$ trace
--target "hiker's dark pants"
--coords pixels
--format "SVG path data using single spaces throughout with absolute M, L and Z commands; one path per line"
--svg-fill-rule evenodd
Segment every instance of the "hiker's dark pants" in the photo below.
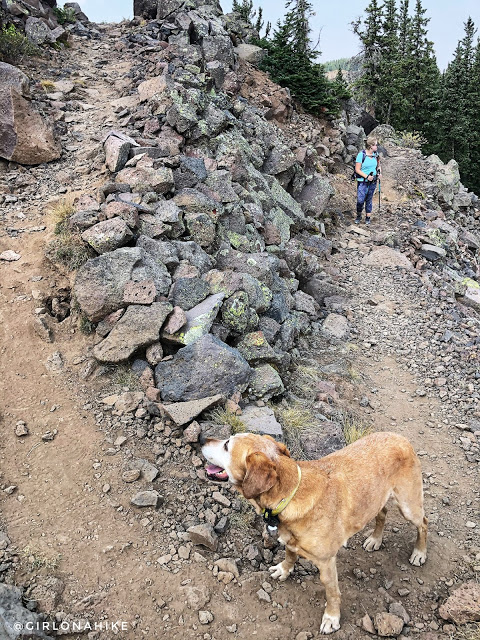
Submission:
M 362 213 L 364 204 L 365 204 L 365 210 L 366 214 L 370 214 L 372 212 L 373 204 L 373 198 L 376 188 L 376 179 L 371 182 L 367 181 L 363 182 L 358 182 L 357 191 L 357 215 L 360 215 Z

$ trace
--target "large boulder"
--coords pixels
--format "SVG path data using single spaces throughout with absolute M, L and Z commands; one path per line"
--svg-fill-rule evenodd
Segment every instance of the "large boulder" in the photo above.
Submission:
M 208 397 L 217 394 L 221 394 L 225 397 L 229 397 L 236 391 L 243 392 L 247 386 L 251 373 L 251 369 L 246 361 L 237 350 L 230 347 L 213 336 L 208 334 L 196 342 L 179 350 L 172 360 L 160 362 L 155 369 L 156 387 L 160 390 L 163 401 L 176 402 L 194 400 Z
M 242 43 L 233 49 L 240 59 L 252 64 L 256 65 L 260 64 L 266 55 L 266 51 L 260 47 L 254 45 Z
M 146 347 L 158 341 L 161 328 L 172 308 L 168 302 L 154 302 L 150 306 L 134 305 L 129 306 L 123 315 L 106 338 L 95 347 L 93 352 L 96 359 L 102 362 L 118 363 L 127 360 L 138 350 Z
M 17 92 L 23 96 L 27 97 L 29 93 L 29 79 L 21 70 L 14 66 L 4 62 L 0 62 L 0 87 L 5 88 L 8 86 L 15 88 Z
M 155 261 L 153 257 L 140 247 L 118 249 L 87 261 L 77 272 L 73 293 L 82 310 L 91 322 L 97 322 L 112 312 L 127 306 L 124 296 L 125 288 L 130 281 L 138 282 L 153 279 L 158 296 L 167 294 L 171 280 L 167 270 L 164 266 Z
M 157 10 L 158 0 L 134 0 L 133 11 L 134 15 L 149 20 L 157 18 Z
M 22 164 L 35 165 L 54 160 L 59 158 L 61 154 L 61 148 L 54 139 L 53 129 L 44 121 L 40 115 L 12 84 L 8 85 L 0 84 L 0 157 Z M 19 82 L 23 82 L 20 77 Z
M 42 625 L 43 617 L 36 613 L 32 612 L 23 606 L 22 598 L 23 596 L 23 589 L 12 585 L 0 584 L 0 638 L 7 640 L 14 640 L 27 637 L 32 638 L 40 638 L 44 640 L 53 640 L 52 636 L 48 635 L 42 631 Z M 29 628 L 31 629 L 26 636 L 24 632 Z
M 52 41 L 51 30 L 47 25 L 45 21 L 41 19 L 32 17 L 28 17 L 25 24 L 25 34 L 28 39 L 36 45 L 39 45 Z
M 335 192 L 328 179 L 318 174 L 316 174 L 311 182 L 305 186 L 298 198 L 305 212 L 314 216 L 320 216 L 325 210 L 331 198 L 335 193 Z

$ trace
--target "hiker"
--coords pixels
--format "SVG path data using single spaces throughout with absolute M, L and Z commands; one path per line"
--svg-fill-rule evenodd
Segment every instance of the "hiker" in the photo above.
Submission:
M 357 176 L 357 216 L 355 222 L 358 225 L 362 220 L 362 211 L 365 204 L 365 222 L 369 226 L 372 211 L 373 199 L 377 184 L 377 176 L 381 176 L 380 159 L 377 150 L 378 143 L 375 137 L 371 136 L 367 138 L 365 150 L 361 151 L 356 157 L 355 172 Z

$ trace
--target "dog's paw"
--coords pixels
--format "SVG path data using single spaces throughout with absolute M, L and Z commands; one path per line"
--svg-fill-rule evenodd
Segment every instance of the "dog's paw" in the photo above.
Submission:
M 409 560 L 410 563 L 415 566 L 421 566 L 425 563 L 426 559 L 427 556 L 426 551 L 421 551 L 415 548 Z
M 323 616 L 320 631 L 321 634 L 331 634 L 340 629 L 340 616 L 332 616 L 326 613 Z
M 380 549 L 382 543 L 382 539 L 378 539 L 373 537 L 374 536 L 370 536 L 363 542 L 363 547 L 366 551 L 371 552 L 376 551 Z
M 271 578 L 276 579 L 280 581 L 285 581 L 293 570 L 293 567 L 289 570 L 284 569 L 283 562 L 269 568 L 269 570 L 271 573 Z

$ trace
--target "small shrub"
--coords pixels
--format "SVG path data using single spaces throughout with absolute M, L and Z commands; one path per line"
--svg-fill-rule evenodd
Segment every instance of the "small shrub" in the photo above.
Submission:
M 40 83 L 44 90 L 48 93 L 53 92 L 55 89 L 55 85 L 53 81 L 47 80 L 41 80 Z
M 69 23 L 73 24 L 77 21 L 75 11 L 72 7 L 63 8 L 55 7 L 53 11 L 59 24 L 62 25 Z
M 54 234 L 59 235 L 68 231 L 68 219 L 75 211 L 73 197 L 70 195 L 63 198 L 50 205 L 48 213 L 54 225 Z
M 46 254 L 47 258 L 54 262 L 61 264 L 66 267 L 69 271 L 73 271 L 79 269 L 92 255 L 91 251 L 78 234 L 66 230 L 56 233 L 57 237 L 49 244 L 46 250 Z
M 410 131 L 399 131 L 396 135 L 395 142 L 399 145 L 403 147 L 414 149 L 419 149 L 427 143 L 427 139 L 423 137 L 423 136 L 420 132 L 416 131 L 408 132 Z
M 298 365 L 292 373 L 290 380 L 290 389 L 298 397 L 306 399 L 314 399 L 316 394 L 316 387 L 321 375 L 319 369 L 313 366 L 303 365 Z
M 302 435 L 314 431 L 320 428 L 319 423 L 312 411 L 300 404 L 295 404 L 291 405 L 278 405 L 273 407 L 277 419 L 282 425 L 287 446 L 294 458 L 305 458 L 305 452 L 302 446 Z
M 142 389 L 140 381 L 138 376 L 132 370 L 128 365 L 121 365 L 115 368 L 112 378 L 113 383 L 122 387 L 128 387 L 132 391 L 138 391 Z
M 350 413 L 345 412 L 340 415 L 344 435 L 347 446 L 348 445 L 371 433 L 372 433 L 372 428 L 364 423 L 362 420 Z
M 84 314 L 81 314 L 79 318 L 79 328 L 82 333 L 86 335 L 89 335 L 94 332 L 95 328 L 95 324 L 88 319 Z
M 244 423 L 239 416 L 225 409 L 218 408 L 211 411 L 208 415 L 208 419 L 216 424 L 225 425 L 229 425 L 232 429 L 232 433 L 241 433 L 246 431 L 246 427 Z
M 14 64 L 22 61 L 25 56 L 37 55 L 39 53 L 39 49 L 19 31 L 18 31 L 14 25 L 4 26 L 0 29 L 0 61 L 6 62 Z

